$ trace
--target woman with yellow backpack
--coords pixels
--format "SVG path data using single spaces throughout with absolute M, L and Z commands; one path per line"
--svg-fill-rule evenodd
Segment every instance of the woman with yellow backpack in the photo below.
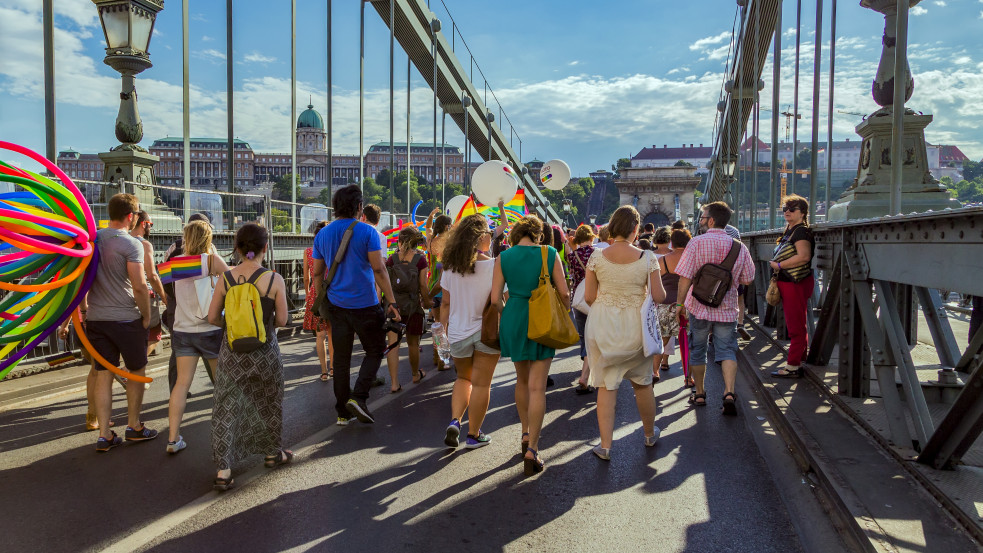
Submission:
M 267 229 L 249 222 L 236 233 L 235 248 L 242 262 L 224 273 L 216 287 L 209 310 L 209 323 L 225 327 L 216 375 L 212 424 L 213 457 L 218 470 L 214 483 L 215 490 L 224 491 L 234 484 L 230 467 L 249 455 L 259 453 L 265 455 L 265 467 L 271 468 L 290 462 L 294 456 L 291 451 L 282 449 L 284 371 L 275 329 L 286 325 L 288 316 L 285 282 L 280 275 L 262 266 L 269 239 Z

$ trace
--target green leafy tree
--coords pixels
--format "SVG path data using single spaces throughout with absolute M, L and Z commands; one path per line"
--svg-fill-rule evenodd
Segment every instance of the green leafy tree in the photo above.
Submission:
M 963 162 L 962 171 L 963 179 L 967 181 L 974 181 L 983 176 L 983 163 L 967 160 Z
M 679 167 L 693 167 L 694 165 L 684 160 L 678 160 L 674 165 L 674 166 Z
M 271 218 L 272 228 L 274 232 L 294 232 L 291 230 L 290 215 L 288 211 L 275 208 L 271 208 Z
M 301 202 L 302 194 L 299 177 L 293 178 L 291 174 L 287 174 L 278 178 L 273 186 L 274 198 L 283 201 L 291 201 L 291 194 L 290 183 L 292 179 L 295 183 L 296 196 L 299 204 Z

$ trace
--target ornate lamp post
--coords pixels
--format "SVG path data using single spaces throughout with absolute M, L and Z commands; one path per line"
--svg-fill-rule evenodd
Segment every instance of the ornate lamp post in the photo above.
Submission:
M 144 138 L 142 124 L 137 107 L 137 95 L 134 83 L 134 77 L 152 65 L 149 59 L 148 49 L 157 13 L 163 9 L 163 0 L 92 0 L 98 10 L 107 45 L 105 63 L 120 73 L 122 77 L 122 90 L 120 94 L 120 106 L 115 125 L 115 134 L 121 144 L 104 153 L 99 154 L 105 165 L 104 180 L 117 185 L 106 189 L 107 200 L 111 193 L 125 191 L 137 194 L 143 205 L 148 206 L 153 204 L 153 193 L 149 186 L 139 186 L 137 190 L 124 190 L 123 181 L 149 185 L 156 184 L 154 168 L 159 159 L 137 144 Z
M 872 97 L 881 107 L 857 126 L 855 131 L 863 138 L 858 173 L 853 184 L 829 210 L 827 220 L 832 221 L 883 216 L 899 210 L 905 213 L 959 207 L 959 202 L 951 198 L 945 188 L 929 173 L 924 129 L 932 122 L 933 117 L 904 108 L 904 103 L 913 96 L 914 84 L 905 53 L 907 49 L 907 9 L 918 4 L 921 0 L 906 0 L 903 14 L 898 13 L 899 2 L 895 0 L 861 0 L 861 5 L 884 15 L 885 25 L 882 40 L 882 54 L 872 85 Z M 903 133 L 898 138 L 899 152 L 894 152 L 893 137 L 896 122 Z M 900 206 L 891 210 L 891 194 L 900 195 Z M 896 90 L 904 95 L 895 102 Z M 895 114 L 895 105 L 904 113 Z M 895 79 L 900 76 L 903 81 L 895 84 Z M 898 169 L 893 177 L 892 169 Z M 896 162 L 900 167 L 894 168 Z

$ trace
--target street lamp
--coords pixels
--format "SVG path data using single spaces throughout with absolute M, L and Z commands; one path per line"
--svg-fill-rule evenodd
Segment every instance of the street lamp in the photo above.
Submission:
M 120 106 L 115 125 L 116 138 L 122 143 L 107 153 L 98 154 L 105 164 L 104 180 L 116 183 L 122 192 L 122 182 L 127 181 L 147 185 L 155 184 L 154 167 L 159 158 L 150 154 L 137 144 L 143 139 L 143 129 L 137 106 L 137 95 L 134 84 L 134 76 L 151 67 L 148 50 L 157 13 L 163 9 L 163 0 L 92 0 L 97 7 L 107 46 L 104 62 L 122 75 L 122 90 L 120 96 Z M 141 203 L 153 204 L 153 192 L 141 199 Z
M 597 215 L 591 214 L 589 217 L 589 223 L 592 225 L 596 225 Z

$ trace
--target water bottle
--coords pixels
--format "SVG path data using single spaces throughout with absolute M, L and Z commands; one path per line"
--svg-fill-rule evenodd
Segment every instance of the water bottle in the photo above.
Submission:
M 447 338 L 445 330 L 441 323 L 435 322 L 431 327 L 431 332 L 433 337 L 434 345 L 437 351 L 438 356 L 445 365 L 451 363 L 450 347 L 448 338 Z

